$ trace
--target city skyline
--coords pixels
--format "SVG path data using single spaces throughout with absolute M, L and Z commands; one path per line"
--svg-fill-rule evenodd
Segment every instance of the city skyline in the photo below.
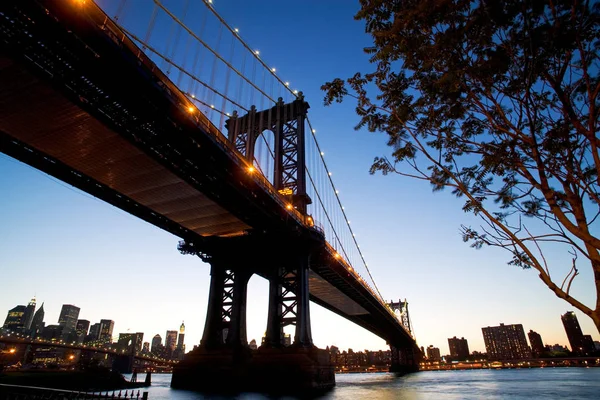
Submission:
M 519 331 L 523 334 L 521 340 L 533 355 L 540 354 L 540 351 L 535 351 L 536 347 L 552 347 L 557 345 L 563 347 L 569 348 L 574 354 L 578 354 L 582 350 L 573 350 L 573 338 L 569 336 L 569 331 L 574 329 L 565 324 L 566 315 L 571 317 L 572 323 L 577 331 L 576 335 L 581 336 L 574 340 L 580 341 L 585 336 L 592 337 L 593 335 L 584 335 L 579 327 L 578 321 L 573 311 L 569 311 L 560 316 L 564 326 L 565 334 L 568 340 L 567 344 L 563 343 L 547 343 L 542 340 L 540 334 L 530 329 L 527 335 L 529 340 L 525 339 L 525 333 L 522 324 L 509 324 L 505 327 L 505 323 L 500 323 L 499 326 L 491 327 L 481 327 L 484 340 L 484 346 L 483 351 L 479 350 L 472 350 L 479 353 L 490 350 L 485 346 L 486 334 L 486 330 L 495 329 L 501 329 L 517 327 Z M 183 343 L 185 332 L 185 325 L 183 320 L 178 331 L 167 328 L 165 336 L 164 346 L 162 343 L 162 337 L 159 332 L 146 341 L 139 340 L 139 347 L 141 348 L 142 342 L 152 342 L 152 348 L 154 348 L 156 343 L 170 349 L 172 353 L 176 348 L 179 350 L 187 348 Z M 463 337 L 459 338 L 455 336 L 447 339 L 448 345 L 448 352 L 442 352 L 439 344 L 429 344 L 427 348 L 423 347 L 426 350 L 425 355 L 429 354 L 430 348 L 438 349 L 440 357 L 449 356 L 455 359 L 462 360 L 473 352 L 469 350 L 468 339 Z M 104 322 L 110 322 L 111 326 L 110 342 L 115 343 L 120 342 L 123 335 L 136 335 L 135 330 L 128 329 L 127 332 L 117 332 L 112 329 L 116 323 L 114 320 L 101 319 L 99 323 L 93 325 L 98 325 L 98 329 L 102 328 Z M 62 304 L 61 311 L 58 320 L 60 326 L 65 310 L 76 309 L 78 317 L 80 308 L 72 304 Z M 13 319 L 14 310 L 21 309 L 23 315 L 26 307 L 22 305 L 17 305 L 7 311 L 7 316 L 5 320 L 5 324 Z M 76 318 L 76 331 L 79 335 L 80 325 L 90 329 L 91 335 L 90 320 Z M 33 319 L 33 314 L 42 311 L 42 318 L 44 318 L 43 302 L 39 309 L 35 309 L 36 299 L 35 296 L 29 303 L 28 307 L 33 304 L 33 310 L 30 320 Z M 367 351 L 367 347 L 354 346 L 359 352 L 361 348 Z M 253 342 L 257 343 L 255 338 L 249 338 L 247 343 Z M 141 332 L 142 337 L 147 332 Z M 170 344 L 166 345 L 168 340 L 170 340 Z M 591 347 L 595 344 L 590 342 Z M 195 342 L 192 346 L 199 344 Z M 137 335 L 141 334 L 138 330 Z M 27 320 L 25 316 L 22 319 Z M 384 350 L 385 348 L 375 350 Z
M 227 6 L 222 2 L 214 5 L 229 22 L 240 27 L 242 36 L 255 47 L 296 87 L 304 91 L 311 106 L 309 114 L 316 128 L 335 180 L 375 279 L 386 299 L 408 298 L 416 339 L 422 347 L 433 343 L 443 349 L 447 337 L 458 336 L 467 338 L 473 350 L 484 350 L 483 340 L 473 332 L 501 321 L 520 321 L 524 327 L 541 333 L 546 343 L 568 344 L 567 338 L 557 316 L 572 308 L 547 290 L 532 272 L 507 266 L 508 254 L 490 249 L 475 251 L 462 242 L 458 230 L 461 223 L 477 225 L 478 220 L 460 210 L 461 204 L 448 193 L 433 194 L 428 186 L 397 177 L 368 176 L 368 169 L 374 156 L 389 152 L 383 140 L 365 132 L 352 133 L 357 119 L 350 105 L 322 108 L 319 86 L 334 77 L 350 75 L 367 63 L 360 47 L 368 44 L 360 25 L 352 19 L 355 10 L 336 4 L 336 15 L 326 12 L 329 6 L 314 2 L 314 13 L 329 17 L 313 17 L 313 11 L 300 10 L 295 16 L 299 23 L 312 23 L 315 28 L 310 37 L 290 49 L 266 29 L 290 29 L 284 26 L 251 22 L 265 17 L 248 5 Z M 15 294 L 36 293 L 48 303 L 77 305 L 91 312 L 83 317 L 97 322 L 109 315 L 116 321 L 115 331 L 165 331 L 153 328 L 153 323 L 176 328 L 182 319 L 186 321 L 186 336 L 190 345 L 198 343 L 202 332 L 208 296 L 209 268 L 197 258 L 180 255 L 176 249 L 178 239 L 1 154 L 0 159 L 0 190 L 6 194 L 0 202 L 3 224 L 0 228 L 0 265 L 9 270 L 7 280 L 12 287 L 4 287 L 0 299 L 0 309 L 12 308 Z M 312 304 L 312 327 L 315 343 L 321 348 L 338 340 L 338 347 L 364 347 L 386 349 L 385 343 L 366 331 Z M 249 291 L 248 339 L 259 339 L 266 328 L 266 281 L 253 276 Z M 583 270 L 571 290 L 590 303 L 594 292 L 587 283 L 590 274 Z M 576 311 L 583 329 L 598 340 L 598 334 L 588 317 Z M 47 320 L 58 321 L 58 306 L 46 310 Z M 118 318 L 134 311 L 141 314 L 130 320 L 132 326 L 119 326 L 128 320 Z M 273 3 L 271 8 L 282 17 L 287 10 Z M 296 60 L 295 53 L 315 55 L 311 59 Z M 19 271 L 27 271 L 33 278 L 24 278 Z M 354 60 L 341 66 L 339 60 Z M 570 260 L 563 258 L 564 263 L 570 267 Z

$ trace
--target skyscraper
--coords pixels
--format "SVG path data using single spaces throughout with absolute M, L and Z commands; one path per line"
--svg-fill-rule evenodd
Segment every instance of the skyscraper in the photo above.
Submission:
M 185 326 L 182 320 L 182 323 L 180 327 L 179 332 L 177 343 L 177 349 L 181 351 L 183 351 L 185 347 L 184 343 L 185 331 Z
M 463 361 L 467 359 L 470 353 L 468 345 L 467 340 L 463 338 L 459 339 L 456 336 L 452 338 L 448 338 L 448 342 L 450 351 L 450 355 L 453 360 L 458 360 Z
M 43 320 L 44 320 L 45 313 L 44 308 L 44 303 L 42 303 L 41 307 L 36 311 L 32 320 L 31 326 L 30 329 L 31 335 L 32 337 L 36 337 L 40 335 L 45 325 Z
M 73 332 L 76 330 L 78 315 L 79 317 L 80 308 L 73 305 L 66 304 L 62 306 L 62 307 L 58 322 L 59 326 L 63 327 L 63 333 L 68 333 Z
M 36 305 L 36 301 L 35 296 L 29 303 L 27 307 L 23 316 L 23 321 L 24 329 L 28 331 L 31 327 L 32 321 L 34 316 Z
M 561 318 L 563 324 L 571 347 L 571 351 L 577 355 L 582 356 L 591 354 L 594 350 L 594 348 L 590 346 L 589 341 L 585 339 L 576 316 L 574 312 L 570 311 L 562 315 Z
M 3 328 L 13 331 L 20 331 L 24 328 L 23 317 L 26 310 L 26 306 L 22 305 L 17 305 L 17 306 L 9 310 L 3 326 Z
M 76 331 L 77 335 L 85 337 L 88 333 L 88 332 L 90 325 L 90 321 L 88 320 L 79 319 L 78 321 L 77 319 Z
M 166 331 L 165 346 L 167 354 L 168 357 L 172 357 L 174 351 L 176 347 L 177 335 L 177 331 L 172 330 L 174 331 Z
M 531 358 L 531 353 L 526 340 L 522 324 L 505 325 L 501 322 L 500 326 L 482 328 L 485 345 L 489 360 L 501 360 L 522 359 Z
M 545 352 L 545 348 L 540 334 L 532 330 L 528 331 L 528 336 L 532 351 L 533 358 L 534 357 L 540 357 L 541 354 Z
M 96 323 L 92 325 L 91 326 L 89 332 L 89 333 L 86 338 L 86 341 L 95 341 L 99 339 L 102 325 L 101 323 Z
M 156 334 L 153 338 L 151 344 L 151 352 L 155 354 L 159 354 L 159 350 L 162 345 L 162 339 L 160 335 L 158 334 Z
M 107 342 L 111 342 L 112 340 L 113 331 L 114 327 L 114 321 L 106 319 L 102 319 L 100 322 L 101 326 L 100 330 L 99 339 L 104 341 Z

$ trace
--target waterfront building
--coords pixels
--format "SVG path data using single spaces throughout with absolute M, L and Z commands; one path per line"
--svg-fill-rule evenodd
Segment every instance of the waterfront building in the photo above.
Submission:
M 173 356 L 176 347 L 177 335 L 177 331 L 173 330 L 170 330 L 166 332 L 165 345 L 166 353 L 168 358 L 174 357 Z
M 25 310 L 23 317 L 23 328 L 28 331 L 31 327 L 35 311 L 36 305 L 36 301 L 35 296 L 28 304 Z
M 528 336 L 532 352 L 532 356 L 535 358 L 539 357 L 545 352 L 545 348 L 540 334 L 532 330 L 528 331 Z
M 8 311 L 7 316 L 4 323 L 2 327 L 5 329 L 15 332 L 23 330 L 24 324 L 24 320 L 23 316 L 24 316 L 26 310 L 26 306 L 22 305 L 18 305 Z
M 448 342 L 450 351 L 450 355 L 452 360 L 463 361 L 468 358 L 470 353 L 467 340 L 464 337 L 459 339 L 455 336 L 452 338 L 448 338 Z
M 143 354 L 147 354 L 150 353 L 150 343 L 148 342 L 143 342 L 142 352 Z
M 157 355 L 159 354 L 159 350 L 161 346 L 162 348 L 162 339 L 160 335 L 158 334 L 156 334 L 153 338 L 152 340 L 150 350 L 151 348 L 151 352 Z
M 32 337 L 38 337 L 41 333 L 45 325 L 44 320 L 45 313 L 44 308 L 44 303 L 42 303 L 41 307 L 36 311 L 32 320 L 30 331 Z
M 497 360 L 503 360 L 524 359 L 531 358 L 531 352 L 526 340 L 524 330 L 522 324 L 518 324 L 506 325 L 501 322 L 500 326 L 482 328 L 485 346 L 488 356 L 488 360 L 492 361 Z
M 99 339 L 105 342 L 105 343 L 109 343 L 112 342 L 112 338 L 114 326 L 114 321 L 112 320 L 105 319 L 101 319 L 100 323 L 101 325 L 100 330 Z
M 63 331 L 66 334 L 76 331 L 77 322 L 80 310 L 80 308 L 73 305 L 67 304 L 63 304 L 59 317 L 58 322 L 59 325 L 64 328 Z
M 574 312 L 570 311 L 562 315 L 561 319 L 571 347 L 571 351 L 575 354 L 581 356 L 585 356 L 590 354 L 594 351 L 593 340 L 591 344 L 589 339 L 585 339 L 579 324 L 577 317 Z
M 441 356 L 440 349 L 431 345 L 427 347 L 426 351 L 427 355 L 427 359 L 430 361 L 441 361 Z

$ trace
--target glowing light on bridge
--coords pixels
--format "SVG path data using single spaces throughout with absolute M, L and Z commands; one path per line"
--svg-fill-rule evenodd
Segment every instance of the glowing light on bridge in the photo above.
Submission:
M 316 129 L 312 129 L 312 132 L 313 134 L 316 133 Z
M 274 68 L 271 68 L 272 73 L 273 72 L 276 72 L 276 68 L 272 67 Z
M 259 50 L 255 50 L 255 54 L 258 55 L 260 54 L 260 51 Z
M 248 167 L 248 172 L 251 173 L 255 172 L 255 168 L 253 166 L 249 166 L 251 167 Z
M 190 105 L 187 109 L 187 110 L 189 113 L 193 113 L 195 109 L 195 107 L 191 106 Z
M 294 207 L 290 204 L 289 204 L 285 207 L 289 210 L 290 210 Z

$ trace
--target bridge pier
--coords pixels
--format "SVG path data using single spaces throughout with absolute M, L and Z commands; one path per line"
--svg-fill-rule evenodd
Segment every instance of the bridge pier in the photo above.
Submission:
M 207 315 L 201 345 L 208 349 L 218 349 L 226 345 L 230 347 L 240 347 L 247 346 L 246 321 L 247 283 L 253 274 L 240 268 L 233 269 L 230 263 L 225 260 L 213 259 L 211 263 L 211 279 Z
M 329 389 L 335 385 L 334 369 L 327 352 L 316 348 L 312 341 L 310 321 L 308 276 L 311 246 L 306 246 L 300 241 L 295 242 L 294 248 L 274 246 L 277 250 L 256 249 L 252 240 L 237 239 L 228 241 L 239 246 L 228 246 L 226 255 L 215 251 L 209 261 L 211 265 L 211 281 L 207 317 L 201 345 L 189 354 L 174 368 L 171 387 L 211 392 L 246 391 L 289 393 Z M 247 347 L 246 324 L 246 308 L 247 284 L 254 271 L 269 279 L 269 310 L 265 342 L 257 351 L 252 351 Z M 284 343 L 284 326 L 295 326 L 294 343 L 286 347 Z
M 395 373 L 403 375 L 407 373 L 416 372 L 419 370 L 420 352 L 415 351 L 415 348 L 402 346 L 403 347 L 397 347 L 393 345 L 390 345 L 391 355 L 391 363 L 389 371 Z

